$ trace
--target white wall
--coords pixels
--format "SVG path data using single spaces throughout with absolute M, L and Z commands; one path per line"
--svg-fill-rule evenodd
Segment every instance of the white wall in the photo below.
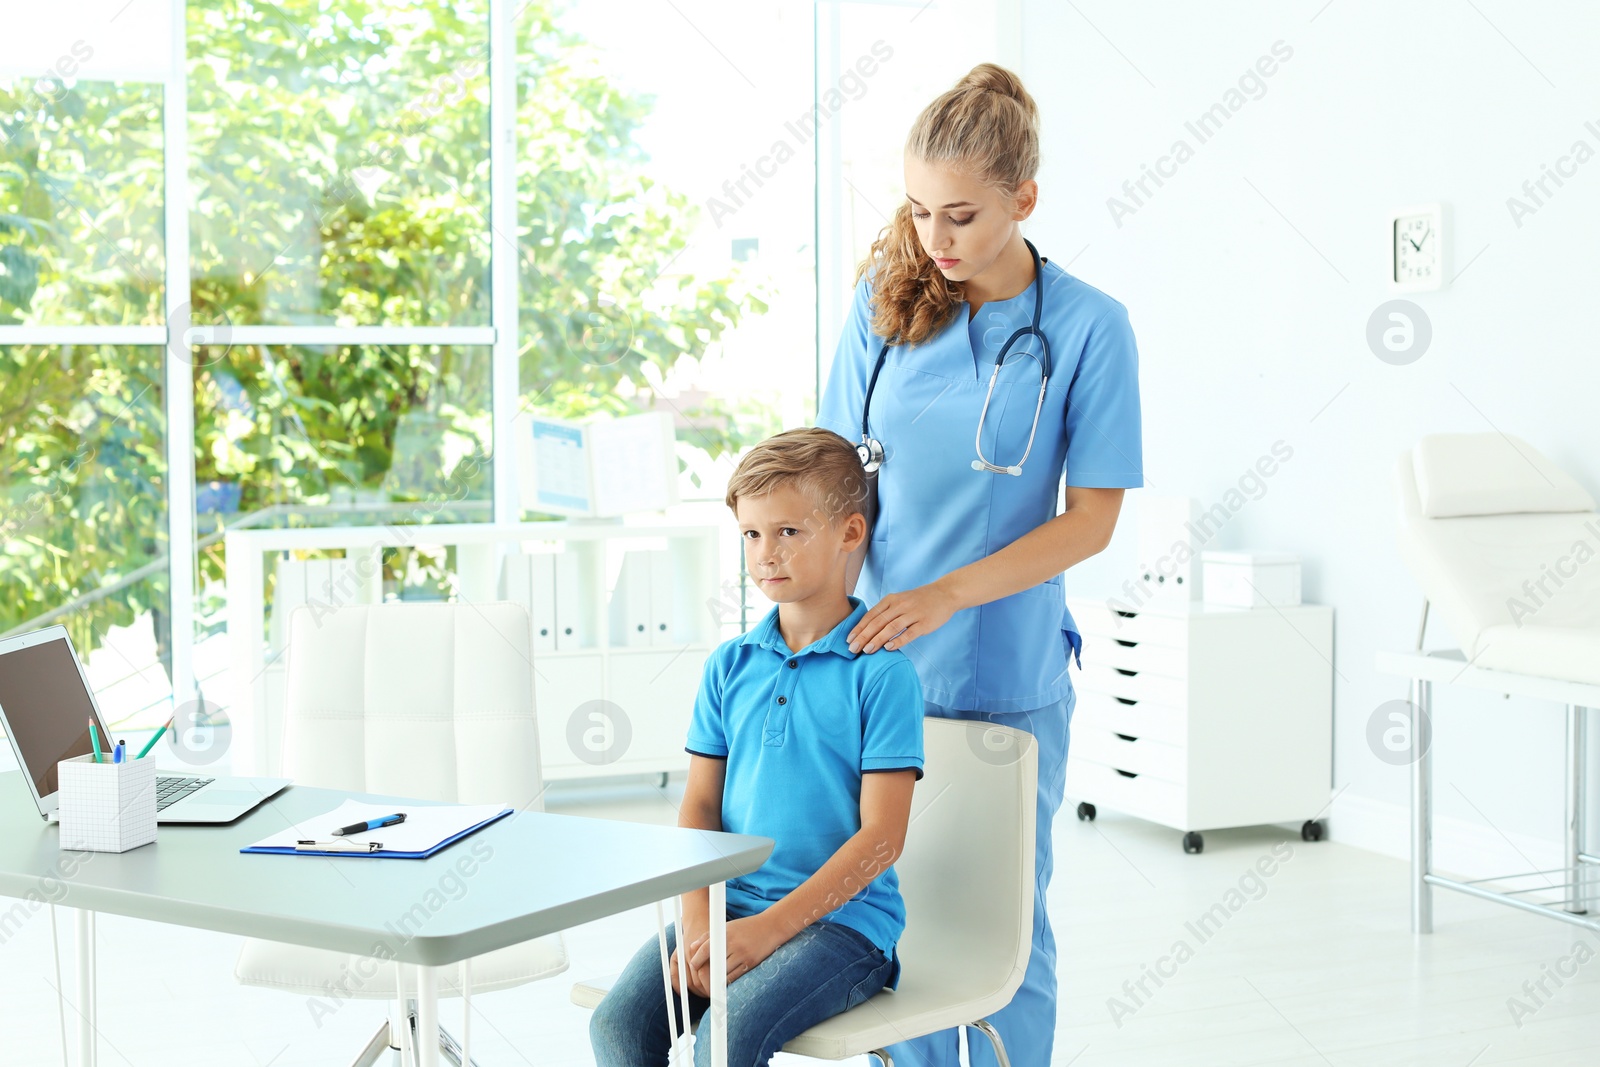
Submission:
M 1348 787 L 1333 810 L 1332 837 L 1396 854 L 1405 848 L 1406 771 L 1375 759 L 1364 740 L 1368 717 L 1381 702 L 1406 695 L 1404 682 L 1375 674 L 1373 651 L 1412 645 L 1421 596 L 1394 548 L 1393 459 L 1425 432 L 1496 430 L 1524 437 L 1600 496 L 1600 367 L 1595 360 L 1600 223 L 1600 157 L 1588 162 L 1518 227 L 1506 202 L 1581 139 L 1600 150 L 1600 9 L 1581 3 L 1310 1 L 1295 4 L 1023 0 L 1024 77 L 1043 109 L 1042 205 L 1027 231 L 1044 252 L 1127 305 L 1140 345 L 1147 491 L 1194 496 L 1209 507 L 1279 438 L 1295 455 L 1206 547 L 1293 550 L 1304 556 L 1306 599 L 1337 608 L 1335 782 Z M 1437 689 L 1436 807 L 1441 865 L 1460 868 L 1554 866 L 1561 833 L 1561 708 Z M 1365 344 L 1367 317 L 1386 299 L 1387 211 L 1432 200 L 1446 203 L 1453 272 L 1472 265 L 1443 290 L 1409 295 L 1432 319 L 1432 348 L 1409 367 L 1381 363 Z M 1280 40 L 1293 54 L 1205 144 L 1185 129 Z M 1068 576 L 1074 589 L 1096 593 L 1120 585 L 1136 568 L 1136 492 L 1112 548 Z M 1182 137 L 1195 154 L 1117 226 L 1106 203 Z M 1429 647 L 1456 644 L 1434 620 Z

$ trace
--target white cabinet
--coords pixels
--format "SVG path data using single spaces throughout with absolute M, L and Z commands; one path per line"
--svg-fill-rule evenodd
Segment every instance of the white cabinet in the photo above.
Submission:
M 1099 805 L 1185 831 L 1185 849 L 1199 851 L 1199 830 L 1318 819 L 1331 797 L 1333 610 L 1320 604 L 1246 609 L 1190 602 L 1126 611 L 1095 600 L 1069 598 L 1068 604 L 1083 636 L 1082 670 L 1073 670 L 1077 699 L 1071 726 L 1065 793 L 1081 801 L 1080 816 L 1091 818 Z M 1321 824 L 1307 825 L 1302 832 L 1320 837 Z

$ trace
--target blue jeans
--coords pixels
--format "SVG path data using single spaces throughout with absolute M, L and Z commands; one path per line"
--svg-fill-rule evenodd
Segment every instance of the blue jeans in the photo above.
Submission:
M 1041 708 L 1012 713 L 985 713 L 952 709 L 925 702 L 926 716 L 983 721 L 1019 729 L 1034 735 L 1039 746 L 1036 812 L 1036 880 L 1031 953 L 1022 984 L 1006 1007 L 987 1016 L 1003 1041 L 1013 1067 L 1041 1067 L 1050 1063 L 1057 1015 L 1056 947 L 1047 912 L 1047 891 L 1053 870 L 1051 823 L 1062 802 L 1070 722 L 1075 703 L 1075 690 L 1058 702 Z M 959 1067 L 958 1030 L 949 1028 L 917 1039 L 888 1046 L 896 1067 Z M 968 1050 L 971 1067 L 994 1067 L 997 1063 L 988 1038 L 969 1030 Z M 907 922 L 916 922 L 914 913 Z
M 817 921 L 803 929 L 752 970 L 728 983 L 728 1067 L 764 1067 L 786 1042 L 819 1022 L 860 1004 L 881 990 L 891 971 L 891 960 L 860 932 L 835 922 Z M 652 937 L 634 956 L 591 1018 L 590 1035 L 598 1067 L 656 1067 L 666 1064 L 671 1045 L 658 939 Z M 708 1022 L 696 1036 L 695 1067 L 710 1067 L 711 1040 Z M 708 999 L 689 993 L 690 1020 L 698 1020 L 709 1007 Z M 675 992 L 671 1010 L 675 1029 L 681 1031 L 681 1000 Z M 676 928 L 667 926 L 668 954 L 676 948 Z

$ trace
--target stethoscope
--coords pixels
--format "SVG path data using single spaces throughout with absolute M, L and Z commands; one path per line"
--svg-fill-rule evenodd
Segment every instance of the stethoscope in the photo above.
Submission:
M 1024 239 L 1032 258 L 1035 272 L 1035 296 L 1032 324 L 1015 331 L 1000 350 L 990 378 L 975 437 L 977 457 L 971 464 L 973 470 L 1020 475 L 1035 438 L 1052 364 L 1048 340 L 1040 328 L 1042 309 L 1042 273 L 1040 256 L 1030 240 Z M 1024 352 L 1040 364 L 1040 380 L 1039 393 L 1028 440 L 1022 457 L 1013 465 L 999 465 L 991 462 L 983 455 L 981 438 L 996 381 L 1008 353 L 1016 342 L 1026 336 L 1037 336 L 1043 348 L 1042 356 Z M 890 343 L 886 342 L 881 349 L 867 388 L 863 406 L 861 442 L 856 449 L 866 473 L 874 473 L 882 466 L 885 456 L 884 449 L 880 441 L 870 436 L 867 426 L 871 400 L 879 376 L 884 366 Z

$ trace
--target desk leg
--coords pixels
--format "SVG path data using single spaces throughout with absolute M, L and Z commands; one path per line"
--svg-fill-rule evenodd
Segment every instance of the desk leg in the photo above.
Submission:
M 78 1061 L 81 1067 L 94 1067 L 96 1059 L 95 1024 L 95 936 L 94 913 L 82 908 L 76 910 L 75 923 L 77 967 L 79 1052 Z
M 1565 865 L 1569 873 L 1571 893 L 1564 909 L 1573 914 L 1586 914 L 1584 865 L 1580 858 L 1584 843 L 1584 788 L 1586 739 L 1584 734 L 1585 708 L 1569 704 L 1566 708 L 1566 746 L 1567 750 L 1565 804 Z
M 1417 719 L 1411 725 L 1412 758 L 1411 763 L 1411 872 L 1412 892 L 1411 927 L 1414 934 L 1432 934 L 1432 888 L 1425 880 L 1431 869 L 1431 770 L 1433 722 L 1431 706 L 1431 682 L 1423 679 L 1412 679 L 1412 704 L 1416 710 Z
M 667 1012 L 667 1021 L 671 1037 L 668 1062 L 676 1067 L 682 1063 L 679 1029 L 674 1019 L 674 992 L 671 985 L 670 968 L 670 959 L 667 948 L 665 917 L 663 903 L 657 900 L 655 907 L 657 922 L 658 946 Z M 687 948 L 682 944 L 681 923 L 677 928 L 679 963 L 687 956 Z M 688 1029 L 685 1025 L 684 1042 L 688 1041 Z
M 725 882 L 716 882 L 709 887 L 711 977 L 709 1013 L 711 1017 L 711 1067 L 728 1067 L 727 1034 L 727 979 Z
M 438 994 L 439 970 L 434 967 L 420 964 L 417 968 L 418 983 L 417 1046 L 419 1067 L 440 1067 L 440 1040 Z

